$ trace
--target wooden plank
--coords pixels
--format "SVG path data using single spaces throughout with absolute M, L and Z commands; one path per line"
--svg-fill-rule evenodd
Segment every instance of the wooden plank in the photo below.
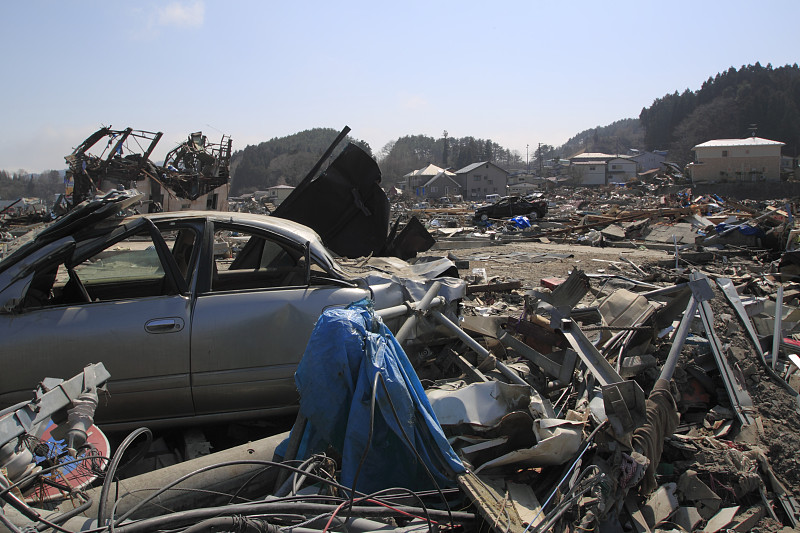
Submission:
M 481 481 L 476 475 L 468 471 L 457 476 L 457 482 L 461 488 L 475 504 L 479 512 L 485 519 L 489 527 L 496 533 L 523 533 L 525 529 L 522 520 L 513 505 L 509 502 L 506 494 L 501 494 L 494 488 Z
M 518 280 L 513 280 L 508 282 L 473 285 L 468 285 L 466 288 L 466 293 L 471 294 L 479 292 L 501 292 L 522 288 L 522 282 Z

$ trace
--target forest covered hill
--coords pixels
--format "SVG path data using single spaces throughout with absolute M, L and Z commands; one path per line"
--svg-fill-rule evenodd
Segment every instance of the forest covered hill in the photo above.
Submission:
M 252 145 L 234 153 L 231 162 L 231 197 L 277 185 L 287 185 L 296 186 L 308 173 L 340 132 L 330 128 L 315 128 L 280 138 L 275 138 L 257 145 Z M 372 155 L 371 149 L 367 143 L 348 136 L 346 140 L 357 144 Z
M 234 153 L 232 160 L 232 195 L 237 195 L 277 185 L 296 185 L 314 165 L 338 134 L 336 130 L 328 128 L 314 128 L 287 137 L 275 138 Z M 395 184 L 406 173 L 431 163 L 446 168 L 461 168 L 477 161 L 490 160 L 506 168 L 524 165 L 524 161 L 519 153 L 511 151 L 492 141 L 472 137 L 450 138 L 445 131 L 439 139 L 423 135 L 412 135 L 401 137 L 383 147 L 376 157 L 379 162 L 385 184 Z M 367 143 L 348 137 L 349 141 L 356 143 L 373 155 Z
M 683 164 L 691 160 L 691 147 L 711 139 L 728 138 L 742 138 L 754 133 L 761 137 L 784 142 L 783 153 L 795 157 L 800 149 L 800 69 L 797 64 L 776 68 L 769 65 L 763 67 L 758 63 L 737 69 L 731 68 L 710 78 L 696 91 L 675 92 L 656 99 L 650 107 L 642 110 L 639 118 L 644 131 L 644 149 L 669 149 L 670 160 Z

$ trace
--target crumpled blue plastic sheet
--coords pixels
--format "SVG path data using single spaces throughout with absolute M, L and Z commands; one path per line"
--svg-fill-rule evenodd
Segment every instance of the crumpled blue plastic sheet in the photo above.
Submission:
M 518 229 L 523 229 L 530 228 L 531 226 L 530 220 L 524 216 L 515 216 L 510 220 L 514 225 Z
M 298 451 L 297 459 L 303 459 L 332 447 L 342 455 L 341 482 L 347 486 L 368 493 L 391 487 L 403 487 L 413 490 L 427 490 L 435 488 L 426 466 L 440 487 L 453 486 L 456 474 L 464 472 L 465 468 L 452 449 L 434 415 L 423 388 L 407 356 L 390 331 L 374 313 L 370 300 L 362 300 L 344 308 L 327 309 L 319 318 L 295 375 L 296 384 L 300 393 L 300 411 L 307 419 L 306 429 Z M 378 381 L 372 439 L 368 444 L 373 383 L 377 373 L 382 375 L 386 389 Z M 425 465 L 420 463 L 403 436 L 404 431 Z M 369 451 L 356 479 L 359 464 L 368 445 Z M 397 415 L 393 414 L 389 399 Z
M 737 230 L 744 235 L 750 235 L 760 237 L 764 237 L 765 235 L 764 231 L 757 227 L 751 226 L 747 224 L 734 225 L 723 223 L 716 224 L 715 229 L 717 233 L 722 233 L 728 230 L 736 229 Z

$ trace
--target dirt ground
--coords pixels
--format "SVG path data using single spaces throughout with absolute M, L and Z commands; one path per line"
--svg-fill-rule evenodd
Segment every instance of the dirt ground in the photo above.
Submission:
M 646 263 L 671 260 L 675 256 L 663 250 L 639 248 L 597 247 L 583 245 L 530 242 L 486 246 L 478 248 L 457 248 L 434 250 L 425 255 L 440 255 L 448 252 L 452 258 L 469 260 L 469 269 L 462 269 L 459 274 L 463 277 L 470 275 L 473 269 L 485 268 L 488 278 L 516 279 L 522 281 L 524 289 L 528 289 L 540 286 L 540 279 L 552 277 L 566 277 L 571 270 L 578 268 L 589 274 L 601 273 L 631 276 L 640 279 L 634 267 L 627 263 L 625 258 L 640 267 Z

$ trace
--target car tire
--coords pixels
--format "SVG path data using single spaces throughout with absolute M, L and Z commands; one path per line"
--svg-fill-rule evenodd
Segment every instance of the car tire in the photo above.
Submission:
M 489 218 L 487 214 L 482 214 L 480 218 L 482 220 L 480 221 L 485 221 Z

